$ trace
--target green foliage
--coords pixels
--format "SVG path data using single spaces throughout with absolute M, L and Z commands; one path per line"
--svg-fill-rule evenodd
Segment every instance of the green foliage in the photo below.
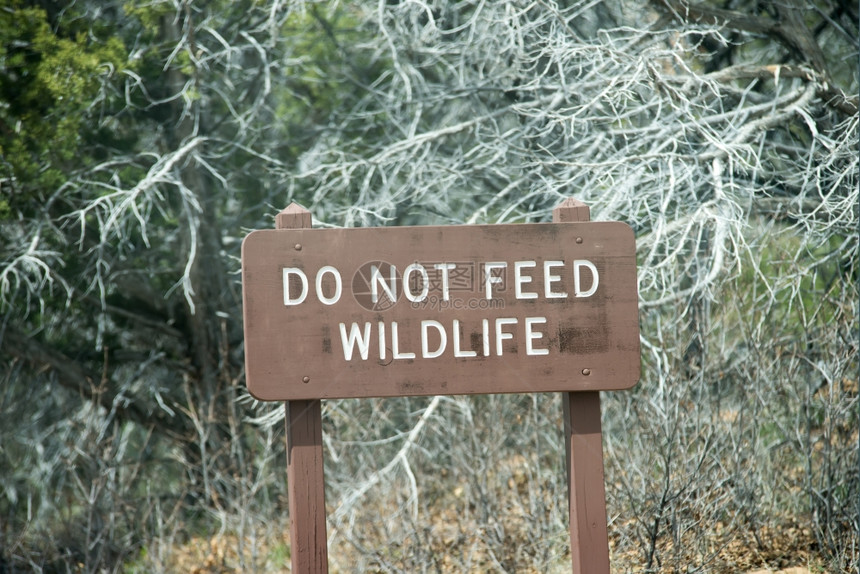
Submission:
M 162 25 L 162 20 L 174 14 L 176 9 L 173 3 L 167 0 L 157 1 L 148 1 L 130 0 L 123 3 L 123 10 L 126 15 L 139 21 L 149 40 L 156 38 Z
M 73 18 L 67 19 L 74 24 L 53 29 L 45 10 L 15 2 L 11 7 L 0 11 L 0 144 L 3 170 L 13 192 L 12 203 L 0 211 L 0 217 L 9 217 L 11 210 L 20 209 L 31 194 L 43 199 L 65 182 L 69 172 L 78 167 L 85 156 L 85 138 L 89 129 L 97 120 L 96 111 L 110 97 L 107 85 L 118 77 L 125 68 L 127 56 L 122 40 L 97 29 L 79 29 Z
M 291 554 L 289 545 L 283 543 L 278 543 L 269 552 L 269 560 L 274 568 L 283 569 L 287 567 L 290 561 Z
M 286 40 L 285 49 L 286 63 L 280 71 L 285 81 L 276 84 L 274 98 L 274 116 L 288 146 L 289 157 L 296 158 L 307 149 L 311 126 L 318 126 L 341 121 L 342 114 L 351 108 L 363 86 L 371 85 L 390 70 L 390 60 L 383 56 L 372 57 L 362 51 L 354 51 L 352 47 L 367 40 L 370 32 L 362 27 L 360 13 L 355 6 L 339 4 L 330 9 L 311 5 L 291 13 L 284 19 L 280 32 Z M 376 121 L 372 113 L 368 113 L 363 128 L 367 131 Z M 364 137 L 369 135 L 365 130 Z
M 741 338 L 753 336 L 749 329 L 754 324 L 764 330 L 756 335 L 770 332 L 772 338 L 791 342 L 808 341 L 822 329 L 831 328 L 835 319 L 842 319 L 847 311 L 841 292 L 834 292 L 844 288 L 844 282 L 853 276 L 856 282 L 857 266 L 852 264 L 850 251 L 845 250 L 847 238 L 836 235 L 829 237 L 823 244 L 815 246 L 805 243 L 788 227 L 770 224 L 754 244 L 754 252 L 742 261 L 737 286 L 738 298 L 735 303 L 739 312 L 733 319 L 737 324 L 738 330 L 732 330 Z
M 615 548 L 634 569 L 709 569 L 716 548 L 730 548 L 744 529 L 779 529 L 783 513 L 812 527 L 834 525 L 817 545 L 834 556 L 858 544 L 840 509 L 857 493 L 856 466 L 856 237 L 856 116 L 834 107 L 833 86 L 856 86 L 855 69 L 834 64 L 829 87 L 799 70 L 807 64 L 785 38 L 730 26 L 773 18 L 774 2 L 722 2 L 721 16 L 750 8 L 743 17 L 682 21 L 682 9 L 658 19 L 657 11 L 674 2 L 317 2 L 270 0 L 10 0 L 0 17 L 0 567 L 98 571 L 188 571 L 188 564 L 174 558 L 194 540 L 225 532 L 236 552 L 210 556 L 237 572 L 285 567 L 296 551 L 285 540 L 283 406 L 257 404 L 245 392 L 239 261 L 241 238 L 251 228 L 271 228 L 271 216 L 294 199 L 312 211 L 315 225 L 380 225 L 545 220 L 560 198 L 573 195 L 591 205 L 594 220 L 626 220 L 636 230 L 642 304 L 642 383 L 628 392 L 605 394 L 606 479 Z M 346 571 L 526 571 L 569 569 L 561 412 L 556 396 L 486 396 L 326 402 L 323 410 L 333 563 Z M 803 15 L 831 60 L 856 51 L 856 17 L 828 0 Z M 765 555 L 761 539 L 745 553 Z M 404 443 L 420 419 L 423 431 Z

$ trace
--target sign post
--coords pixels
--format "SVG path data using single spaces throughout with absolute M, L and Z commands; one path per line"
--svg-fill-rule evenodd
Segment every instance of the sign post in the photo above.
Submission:
M 292 572 L 315 574 L 324 574 L 328 572 L 327 538 L 326 531 L 321 403 L 320 399 L 292 400 L 285 403 L 287 463 L 288 502 L 290 515 L 291 557 Z M 276 229 L 293 229 L 312 228 L 311 213 L 296 204 L 292 204 L 276 216 Z
M 610 573 L 609 557 L 607 513 L 606 513 L 600 400 L 599 391 L 564 392 L 562 395 L 568 479 L 569 517 L 573 574 Z M 553 222 L 590 221 L 590 209 L 583 202 L 569 198 L 553 210 Z
M 243 241 L 242 258 L 246 375 L 249 392 L 259 399 L 286 401 L 289 497 L 293 572 L 327 572 L 321 415 L 320 399 L 501 393 L 562 392 L 569 482 L 571 550 L 574 573 L 609 573 L 599 391 L 630 389 L 639 379 L 640 361 L 635 243 L 631 227 L 619 222 L 591 222 L 586 204 L 569 198 L 553 211 L 553 223 L 532 224 L 336 229 L 311 229 L 311 213 L 294 203 L 277 216 L 277 230 L 252 231 Z

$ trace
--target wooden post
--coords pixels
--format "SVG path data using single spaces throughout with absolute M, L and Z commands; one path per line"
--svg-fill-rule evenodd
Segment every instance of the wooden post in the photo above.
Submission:
M 568 480 L 569 510 L 572 564 L 574 574 L 608 574 L 610 570 L 602 443 L 600 396 L 598 391 L 562 393 Z M 590 220 L 590 211 L 587 204 L 569 197 L 553 210 L 553 222 L 582 222 Z
M 290 516 L 291 572 L 306 574 L 327 574 L 328 568 L 322 434 L 321 400 L 295 400 L 285 402 L 288 498 Z M 310 228 L 312 224 L 311 212 L 293 202 L 276 216 L 276 229 Z

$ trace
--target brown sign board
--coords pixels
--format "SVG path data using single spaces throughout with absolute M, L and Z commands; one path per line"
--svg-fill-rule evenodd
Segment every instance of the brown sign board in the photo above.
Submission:
M 558 223 L 374 228 L 261 230 L 250 233 L 241 245 L 247 386 L 252 395 L 263 400 L 295 400 L 423 395 L 618 390 L 632 387 L 639 379 L 640 361 L 635 243 L 632 228 L 621 222 Z

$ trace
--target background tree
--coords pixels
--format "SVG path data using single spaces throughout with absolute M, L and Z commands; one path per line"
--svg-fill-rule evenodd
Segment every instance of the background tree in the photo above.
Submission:
M 159 0 L 152 2 L 22 2 L 0 9 L 0 207 L 0 434 L 0 563 L 15 568 L 170 570 L 199 536 L 225 535 L 200 557 L 202 566 L 270 570 L 284 561 L 281 408 L 253 403 L 244 390 L 238 250 L 247 229 L 271 227 L 272 214 L 296 199 L 324 226 L 539 221 L 567 195 L 589 203 L 594 220 L 627 220 L 639 237 L 643 380 L 634 391 L 607 395 L 604 418 L 613 561 L 635 571 L 721 571 L 798 560 L 846 572 L 858 559 L 857 321 L 858 281 L 858 14 L 856 5 L 840 1 L 462 2 L 361 3 Z M 348 571 L 549 571 L 567 565 L 559 405 L 551 395 L 326 402 L 325 411 L 331 543 Z
M 298 124 L 343 99 L 314 75 L 314 67 L 334 53 L 332 48 L 295 56 L 323 33 L 310 16 L 252 2 L 17 3 L 1 11 L 3 39 L 3 209 L 0 275 L 5 388 L 4 436 L 9 436 L 2 463 L 10 478 L 4 485 L 5 536 L 14 542 L 28 523 L 36 540 L 62 518 L 68 532 L 87 532 L 69 542 L 50 534 L 44 560 L 78 560 L 89 565 L 116 563 L 147 538 L 146 527 L 164 518 L 150 504 L 226 512 L 225 506 L 243 505 L 235 488 L 254 457 L 244 450 L 262 443 L 241 422 L 242 335 L 236 274 L 239 240 L 245 228 L 263 224 L 273 182 L 255 174 L 284 170 L 304 143 L 316 137 L 313 126 Z M 155 477 L 167 477 L 163 488 L 149 493 Z M 143 487 L 149 504 L 140 504 Z M 304 89 L 310 97 L 291 97 Z

